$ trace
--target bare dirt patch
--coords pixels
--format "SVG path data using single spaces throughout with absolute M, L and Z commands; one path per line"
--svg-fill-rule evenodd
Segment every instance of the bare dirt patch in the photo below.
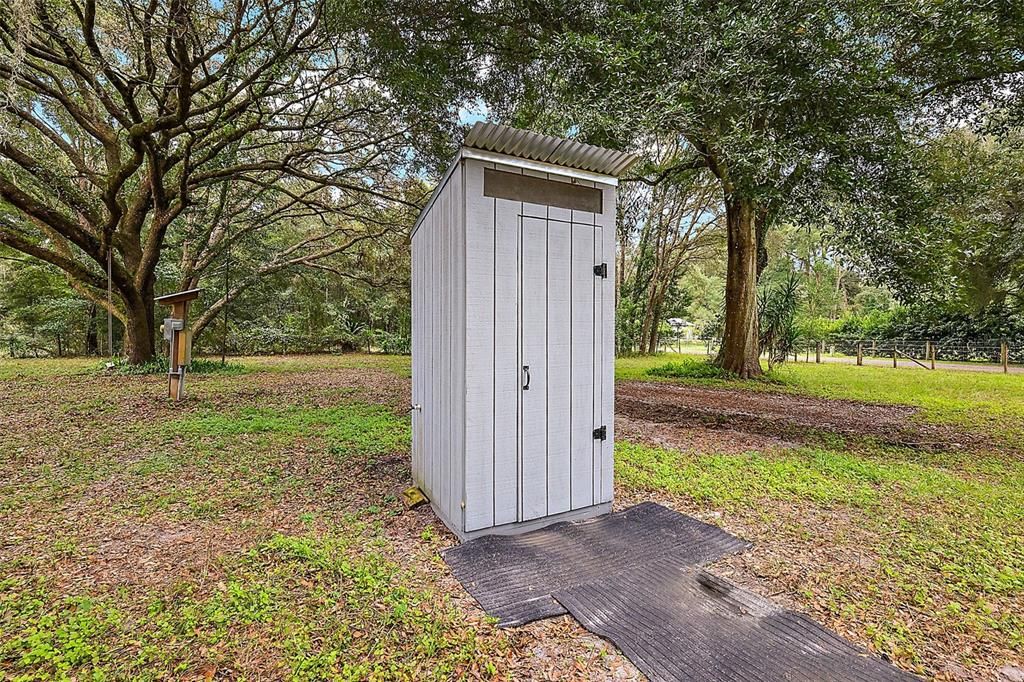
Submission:
M 195 384 L 196 393 L 211 404 L 237 407 L 239 403 L 264 406 L 279 404 L 307 407 L 329 407 L 337 404 L 343 399 L 357 399 L 368 403 L 389 405 L 397 412 L 408 411 L 411 392 L 411 380 L 381 369 L 369 368 L 333 368 L 329 369 L 254 374 L 241 376 L 228 382 L 220 377 L 201 377 Z
M 607 680 L 644 680 L 642 673 L 612 644 L 586 630 L 569 616 L 538 620 L 527 625 L 502 631 L 510 640 L 514 654 L 508 661 L 513 680 L 576 680 L 593 682 Z M 424 562 L 424 532 L 430 539 L 427 543 L 430 559 L 438 573 L 439 584 L 459 605 L 474 625 L 478 626 L 486 621 L 486 614 L 450 572 L 439 555 L 443 550 L 456 544 L 458 540 L 436 518 L 428 505 L 421 505 L 396 517 L 385 529 L 396 548 L 410 556 L 420 555 L 420 560 Z
M 654 421 L 638 418 L 620 412 L 615 415 L 616 437 L 623 440 L 642 443 L 652 446 L 687 451 L 711 452 L 725 454 L 735 454 L 757 450 L 761 451 L 794 446 L 793 442 L 769 435 L 729 428 L 710 428 L 706 426 Z
M 1015 475 L 1019 453 L 979 434 L 921 422 L 915 408 L 813 398 L 743 389 L 713 388 L 649 382 L 620 382 L 617 386 L 616 438 L 678 451 L 681 458 L 699 469 L 705 455 L 741 456 L 754 450 L 769 462 L 801 456 L 792 452 L 806 442 L 854 461 L 915 464 L 907 479 L 892 484 L 867 477 L 884 494 L 853 503 L 837 496 L 775 488 L 772 473 L 786 474 L 785 466 L 764 475 L 744 499 L 711 501 L 700 495 L 701 485 L 664 489 L 643 484 L 635 489 L 617 480 L 615 507 L 622 508 L 650 499 L 716 525 L 753 543 L 752 549 L 714 564 L 712 571 L 786 607 L 805 613 L 856 644 L 891 654 L 899 666 L 937 680 L 1009 680 L 1004 671 L 1022 665 L 1019 635 L 1020 593 L 1014 589 L 978 587 L 972 580 L 990 566 L 1017 566 L 1003 549 L 1020 546 L 1014 527 L 988 523 L 995 509 L 973 497 L 986 495 L 972 486 L 1003 485 L 1003 477 Z M 997 477 L 958 464 L 979 457 L 996 465 Z M 974 565 L 956 563 L 977 553 Z M 952 481 L 970 481 L 964 488 Z
M 794 394 L 692 386 L 660 382 L 629 381 L 616 384 L 616 414 L 636 421 L 662 425 L 651 438 L 667 438 L 676 440 L 676 447 L 692 438 L 695 442 L 686 449 L 708 450 L 705 441 L 723 444 L 727 453 L 748 442 L 757 448 L 797 441 L 812 441 L 828 434 L 849 438 L 869 438 L 881 443 L 928 449 L 949 449 L 980 440 L 978 436 L 959 432 L 949 427 L 927 424 L 913 418 L 919 413 L 915 407 L 876 404 L 800 396 Z M 711 437 L 709 431 L 725 434 L 723 438 Z M 627 422 L 626 428 L 646 429 Z

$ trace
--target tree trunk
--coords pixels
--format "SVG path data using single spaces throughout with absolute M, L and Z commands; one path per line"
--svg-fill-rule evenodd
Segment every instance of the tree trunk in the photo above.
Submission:
M 725 311 L 725 328 L 720 359 L 720 366 L 744 379 L 762 375 L 759 358 L 757 297 L 758 249 L 755 228 L 755 206 L 751 200 L 727 195 L 726 204 L 728 239 L 728 254 Z
M 150 282 L 140 294 L 125 298 L 125 311 L 126 317 L 124 345 L 124 356 L 129 364 L 141 364 L 152 360 L 155 356 L 155 342 L 156 324 L 154 312 L 154 305 L 153 286 Z
M 648 339 L 650 335 L 651 321 L 652 312 L 650 306 L 650 300 L 645 303 L 643 316 L 637 339 L 638 352 L 642 354 L 648 353 Z
M 663 303 L 665 296 L 667 292 L 667 288 L 656 287 L 652 302 L 652 309 L 650 314 L 651 322 L 646 341 L 647 345 L 648 353 L 652 355 L 658 353 L 658 345 L 660 334 L 660 326 Z
M 98 336 L 97 307 L 96 303 L 91 303 L 89 309 L 89 314 L 88 323 L 86 328 L 85 349 L 85 354 L 90 356 L 99 354 Z

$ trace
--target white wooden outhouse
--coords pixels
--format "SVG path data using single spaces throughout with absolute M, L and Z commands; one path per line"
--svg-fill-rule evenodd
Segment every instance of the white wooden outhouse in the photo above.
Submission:
M 614 289 L 616 180 L 635 160 L 630 154 L 488 123 L 476 123 L 418 220 L 412 234 L 412 476 L 444 523 L 462 539 L 490 533 L 520 532 L 558 521 L 590 517 L 610 511 L 613 492 Z

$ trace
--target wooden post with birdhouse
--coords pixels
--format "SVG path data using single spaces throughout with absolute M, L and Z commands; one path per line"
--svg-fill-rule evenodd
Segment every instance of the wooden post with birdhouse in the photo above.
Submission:
M 192 336 L 188 321 L 190 303 L 200 295 L 200 289 L 192 289 L 162 296 L 155 299 L 157 302 L 171 307 L 170 317 L 166 318 L 161 328 L 164 338 L 169 344 L 168 396 L 173 400 L 182 400 L 185 394 L 185 377 L 186 369 L 191 363 L 191 348 Z

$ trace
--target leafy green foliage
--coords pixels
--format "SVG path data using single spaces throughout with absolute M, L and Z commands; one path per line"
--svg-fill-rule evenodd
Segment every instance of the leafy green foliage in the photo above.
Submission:
M 350 352 L 378 349 L 394 353 L 407 352 L 411 323 L 408 291 L 409 253 L 404 238 L 399 243 L 380 242 L 351 257 L 336 257 L 333 262 L 354 277 L 344 278 L 325 270 L 297 274 L 293 271 L 263 276 L 231 303 L 226 341 L 221 319 L 213 320 L 195 344 L 204 353 L 216 354 L 224 345 L 228 353 L 246 355 L 280 353 Z M 222 296 L 218 290 L 205 303 L 213 303 Z
M 795 320 L 799 304 L 798 294 L 799 282 L 795 275 L 791 275 L 789 279 L 776 288 L 766 287 L 759 292 L 758 305 L 759 328 L 760 340 L 759 347 L 768 357 L 769 370 L 785 361 L 788 355 L 792 353 L 798 336 Z
M 149 595 L 140 611 L 117 608 L 112 597 L 55 597 L 41 581 L 35 584 L 14 577 L 0 582 L 0 617 L 6 632 L 0 644 L 0 660 L 25 679 L 155 679 L 168 673 L 184 673 L 190 656 L 183 643 L 196 650 L 245 651 L 247 638 L 255 634 L 286 662 L 291 680 L 339 679 L 362 680 L 425 679 L 449 679 L 471 663 L 496 672 L 496 666 L 480 650 L 482 643 L 474 627 L 467 627 L 449 598 L 410 585 L 411 575 L 380 551 L 393 551 L 383 542 L 368 549 L 363 524 L 354 523 L 324 537 L 277 534 L 227 564 L 228 577 L 210 594 L 199 594 L 189 585 L 181 585 L 166 593 Z
M 154 375 L 168 374 L 169 366 L 169 360 L 164 356 L 139 364 L 132 364 L 124 358 L 115 359 L 113 369 L 108 369 L 106 360 L 97 366 L 99 371 L 105 372 L 110 371 L 129 376 Z M 222 363 L 218 360 L 203 358 L 194 358 L 187 371 L 192 374 L 213 374 L 236 375 L 245 373 L 247 369 L 244 365 L 237 362 L 230 362 Z
M 685 358 L 680 361 L 672 362 L 652 367 L 646 370 L 646 374 L 650 376 L 679 379 L 728 379 L 730 374 L 710 361 L 691 358 Z
M 124 616 L 117 609 L 87 597 L 72 597 L 65 599 L 56 611 L 46 609 L 46 592 L 32 589 L 17 579 L 11 578 L 0 583 L 0 615 L 22 626 L 10 631 L 0 642 L 0 661 L 11 660 L 21 668 L 49 670 L 59 679 L 67 679 L 71 671 L 80 669 L 93 670 L 92 680 L 104 680 L 103 675 L 95 668 L 102 660 L 113 655 L 111 649 L 103 644 L 103 639 L 121 626 Z
M 1015 128 L 1000 138 L 976 135 L 960 130 L 935 138 L 916 152 L 910 172 L 917 189 L 916 203 L 905 210 L 873 217 L 864 214 L 870 207 L 849 207 L 857 225 L 841 224 L 840 235 L 854 256 L 859 257 L 867 270 L 897 293 L 906 304 L 917 306 L 931 318 L 943 316 L 974 328 L 1024 324 L 1024 192 L 1019 181 L 1024 172 L 1024 132 Z
M 99 332 L 106 328 L 106 316 L 97 312 L 96 306 L 81 299 L 69 286 L 57 268 L 29 258 L 16 256 L 14 251 L 0 246 L 0 353 L 11 357 L 72 355 L 96 352 Z
M 618 237 L 621 254 L 617 257 L 620 283 L 616 319 L 616 345 L 619 353 L 655 353 L 665 332 L 670 332 L 665 321 L 673 318 L 687 320 L 694 297 L 681 278 L 697 264 L 720 255 L 724 247 L 724 237 L 715 188 L 706 176 L 692 172 L 675 175 L 652 188 L 642 183 L 623 185 L 618 192 L 619 212 Z M 650 154 L 655 159 L 673 158 L 678 152 L 671 143 L 657 146 Z

